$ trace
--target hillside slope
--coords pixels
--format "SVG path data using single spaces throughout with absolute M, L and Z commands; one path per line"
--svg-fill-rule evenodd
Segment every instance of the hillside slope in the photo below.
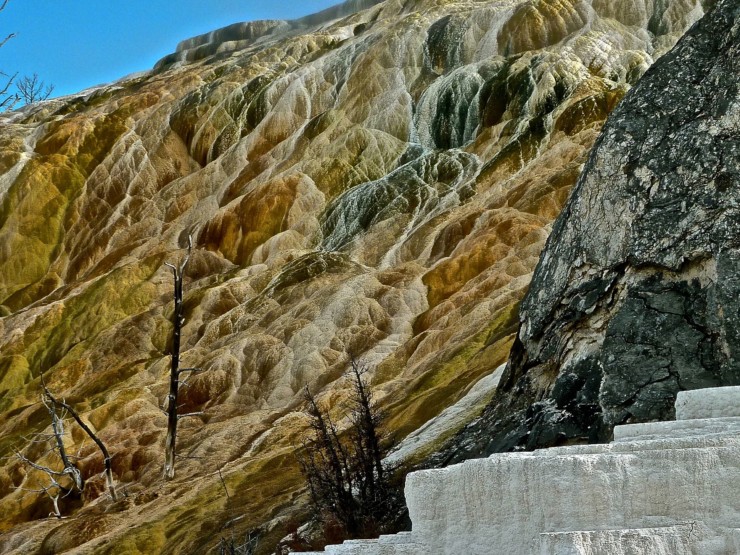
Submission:
M 33 478 L 18 462 L 7 462 L 0 471 L 0 551 L 14 553 L 86 553 L 200 553 L 215 546 L 221 526 L 236 516 L 240 531 L 269 522 L 279 536 L 304 499 L 293 451 L 304 429 L 301 390 L 307 384 L 339 412 L 348 390 L 342 377 L 351 352 L 373 366 L 373 387 L 400 438 L 443 410 L 506 359 L 517 327 L 517 310 L 553 221 L 561 210 L 606 117 L 633 84 L 704 12 L 698 0 L 516 0 L 482 1 L 388 0 L 356 2 L 302 21 L 241 24 L 185 42 L 150 73 L 3 116 L 0 127 L 0 454 L 6 455 L 25 435 L 46 428 L 46 412 L 39 402 L 39 374 L 43 371 L 51 388 L 79 409 L 110 447 L 116 476 L 130 496 L 114 506 L 91 490 L 84 506 L 67 521 L 38 520 L 49 512 L 48 501 L 12 488 Z M 196 245 L 186 284 L 183 365 L 207 368 L 184 393 L 184 410 L 204 411 L 201 421 L 189 419 L 180 431 L 178 478 L 165 484 L 161 479 L 165 419 L 159 409 L 166 393 L 172 293 L 171 275 L 162 263 L 179 260 L 190 234 Z M 95 448 L 74 434 L 68 439 L 89 476 L 103 465 Z

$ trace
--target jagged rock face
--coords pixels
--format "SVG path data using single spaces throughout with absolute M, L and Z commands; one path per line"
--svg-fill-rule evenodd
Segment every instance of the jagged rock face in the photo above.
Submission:
M 539 447 L 575 440 L 606 441 L 615 424 L 671 418 L 677 391 L 740 383 L 740 318 L 738 314 L 740 255 L 740 87 L 740 6 L 734 1 L 723 1 L 688 33 L 675 48 L 654 65 L 611 115 L 571 197 L 555 225 L 521 309 L 521 327 L 499 392 L 482 420 L 466 432 L 465 451 L 480 452 Z
M 453 403 L 478 379 L 505 361 L 516 329 L 516 312 L 545 240 L 607 116 L 631 86 L 704 11 L 698 0 L 512 0 L 489 2 L 389 0 L 354 2 L 300 22 L 268 22 L 239 25 L 185 42 L 152 73 L 3 117 L 0 135 L 0 449 L 3 455 L 26 434 L 46 425 L 38 397 L 41 370 L 54 391 L 76 405 L 114 452 L 114 472 L 132 496 L 110 509 L 91 493 L 83 520 L 21 524 L 49 511 L 43 503 L 10 487 L 31 479 L 12 462 L 0 469 L 1 529 L 17 526 L 0 541 L 0 551 L 61 552 L 83 543 L 97 553 L 197 552 L 213 546 L 222 523 L 234 518 L 243 530 L 292 513 L 300 503 L 301 483 L 293 453 L 306 424 L 300 412 L 302 387 L 309 385 L 325 401 L 340 408 L 348 388 L 341 378 L 351 352 L 374 366 L 373 385 L 397 435 L 405 435 Z M 162 486 L 164 423 L 159 407 L 166 392 L 173 281 L 163 262 L 178 260 L 190 234 L 196 244 L 186 282 L 183 365 L 206 368 L 183 393 L 184 410 L 205 411 L 203 422 L 185 420 L 180 432 L 178 479 Z M 80 451 L 83 471 L 92 476 L 102 464 L 93 446 Z M 215 470 L 220 469 L 231 494 L 227 499 Z

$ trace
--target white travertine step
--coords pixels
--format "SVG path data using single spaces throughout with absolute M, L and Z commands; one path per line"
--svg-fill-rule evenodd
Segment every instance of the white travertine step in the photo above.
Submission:
M 734 528 L 727 531 L 726 536 L 727 534 L 728 553 L 740 553 L 740 528 Z M 731 548 L 734 551 L 730 551 Z
M 563 446 L 537 450 L 532 453 L 536 456 L 546 457 L 580 455 L 635 453 L 642 451 L 665 449 L 684 449 L 729 446 L 740 446 L 740 435 L 736 432 L 725 432 L 721 433 L 711 433 L 700 436 L 693 435 L 675 438 L 669 437 L 655 437 L 649 436 L 645 439 L 627 439 L 607 444 L 594 444 Z
M 725 418 L 711 418 L 644 423 L 619 426 L 614 427 L 614 442 L 642 439 L 657 439 L 663 437 L 677 438 L 691 436 L 704 436 L 708 434 L 724 433 L 729 434 L 733 433 L 740 434 L 740 417 L 729 417 Z
M 408 544 L 393 544 L 379 545 L 379 549 L 376 555 L 429 555 L 433 552 L 428 548 L 416 543 L 410 543 Z
M 676 411 L 676 420 L 685 420 L 734 417 L 740 417 L 740 386 L 682 391 L 678 393 L 675 405 Z
M 391 544 L 395 545 L 406 544 L 411 544 L 415 543 L 413 532 L 400 532 L 396 534 L 386 535 L 381 535 L 378 539 L 379 544 Z
M 419 544 L 407 544 L 403 545 L 388 545 L 380 546 L 377 555 L 430 555 L 431 551 L 427 548 Z
M 526 453 L 499 454 L 445 468 L 412 473 L 407 477 L 405 494 L 414 530 L 373 540 L 350 541 L 326 548 L 326 555 L 738 555 L 740 549 L 740 464 L 740 415 L 731 413 L 732 396 L 740 402 L 740 388 L 725 388 L 718 392 L 688 392 L 679 421 L 616 426 L 615 439 L 611 444 L 567 446 Z
M 372 541 L 360 540 L 349 540 L 340 545 L 328 545 L 322 555 L 428 555 L 431 551 L 421 545 L 412 541 L 407 537 L 382 536 L 380 539 Z
M 695 524 L 683 524 L 675 526 L 634 529 L 579 531 L 550 533 L 540 534 L 540 555 L 671 555 L 695 555 L 693 548 L 700 538 Z
M 420 544 L 416 535 L 412 532 L 402 532 L 392 535 L 382 535 L 378 540 L 379 550 L 377 555 L 428 555 L 429 549 Z
M 378 552 L 378 539 L 373 540 L 346 540 L 343 544 L 326 546 L 325 551 L 328 555 L 376 555 Z
M 538 545 L 540 533 L 552 531 L 645 528 L 671 526 L 681 522 L 702 521 L 715 530 L 735 527 L 740 520 L 740 449 L 736 443 L 732 445 L 691 449 L 659 449 L 636 452 L 583 455 L 535 456 L 528 454 L 503 454 L 484 459 L 468 461 L 448 468 L 415 472 L 406 479 L 406 497 L 415 534 L 432 548 L 428 553 L 479 555 L 495 553 L 530 554 L 533 545 Z

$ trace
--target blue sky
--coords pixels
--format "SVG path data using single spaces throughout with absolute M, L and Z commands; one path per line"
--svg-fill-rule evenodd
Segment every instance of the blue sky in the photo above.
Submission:
M 160 58 L 175 50 L 178 41 L 237 22 L 261 19 L 290 19 L 313 13 L 342 2 L 339 0 L 25 0 L 9 0 L 5 10 L 0 13 L 0 36 L 13 32 L 18 35 L 0 49 L 0 71 L 22 75 L 36 73 L 46 82 L 55 84 L 54 96 L 69 94 L 97 84 L 113 81 L 130 73 L 150 69 Z

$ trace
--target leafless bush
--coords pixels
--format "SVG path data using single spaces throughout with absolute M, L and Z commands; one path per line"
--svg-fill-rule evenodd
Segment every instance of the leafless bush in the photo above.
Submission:
M 38 74 L 34 73 L 30 76 L 26 75 L 17 80 L 16 88 L 20 97 L 24 104 L 32 104 L 49 98 L 54 89 L 54 85 L 46 83 L 39 78 Z
M 254 555 L 258 544 L 259 535 L 254 531 L 250 531 L 244 538 L 238 540 L 232 537 L 228 539 L 222 537 L 219 544 L 219 555 Z
M 383 417 L 373 400 L 372 393 L 365 378 L 369 368 L 353 359 L 347 377 L 351 383 L 352 393 L 349 410 L 349 427 L 341 432 L 326 410 L 321 407 L 307 387 L 305 393 L 312 437 L 305 442 L 299 458 L 299 463 L 307 484 L 313 509 L 326 527 L 338 527 L 343 538 L 371 537 L 386 531 L 399 512 L 400 498 L 398 490 L 392 485 L 391 478 L 394 469 L 387 469 L 383 461 L 391 446 L 389 441 L 384 441 L 382 430 Z

